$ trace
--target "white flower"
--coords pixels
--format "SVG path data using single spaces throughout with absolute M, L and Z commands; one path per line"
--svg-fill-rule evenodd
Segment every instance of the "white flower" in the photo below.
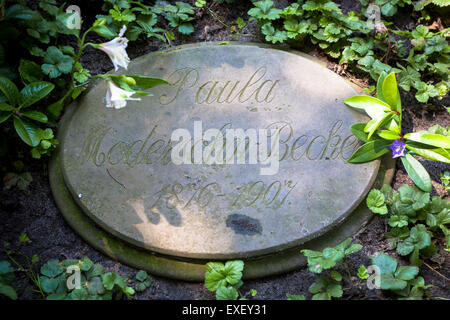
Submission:
M 140 98 L 132 98 L 131 96 L 135 94 L 135 92 L 128 91 L 124 90 L 117 86 L 111 81 L 108 81 L 108 89 L 106 95 L 106 107 L 108 108 L 112 108 L 119 109 L 125 107 L 127 103 L 127 100 L 140 100 Z
M 106 53 L 109 57 L 114 65 L 115 72 L 117 71 L 119 66 L 127 69 L 128 63 L 129 65 L 130 60 L 125 49 L 127 48 L 128 40 L 126 37 L 122 37 L 126 30 L 125 24 L 120 31 L 119 36 L 108 42 L 104 43 L 98 45 L 98 48 Z

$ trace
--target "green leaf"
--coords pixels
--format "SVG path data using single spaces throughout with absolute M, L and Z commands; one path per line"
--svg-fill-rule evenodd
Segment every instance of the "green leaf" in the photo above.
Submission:
M 354 123 L 350 128 L 351 132 L 360 140 L 364 142 L 368 142 L 369 141 L 368 136 L 364 131 L 364 129 L 366 125 L 366 123 Z
M 141 270 L 137 273 L 136 278 L 137 280 L 142 282 L 146 280 L 148 277 L 148 275 L 146 271 Z
M 53 278 L 49 278 L 44 276 L 45 277 L 40 277 L 40 283 L 43 291 L 47 293 L 54 293 L 56 290 L 59 284 L 58 280 Z
M 65 292 L 62 292 L 58 293 L 53 293 L 48 296 L 47 296 L 46 300 L 65 300 L 66 296 L 67 298 L 67 293 Z
M 6 97 L 12 106 L 16 106 L 18 104 L 19 98 L 20 97 L 19 92 L 16 86 L 13 82 L 8 79 L 4 77 L 0 77 L 0 90 Z
M 69 294 L 69 298 L 72 300 L 87 300 L 89 297 L 89 295 L 86 289 L 85 288 L 81 288 L 79 289 L 75 289 Z
M 244 268 L 244 262 L 240 260 L 236 260 L 232 261 L 227 261 L 224 266 L 223 271 L 226 275 L 226 279 L 229 284 L 233 285 L 237 283 L 242 277 L 242 272 Z
M 362 265 L 358 268 L 358 272 L 357 275 L 360 279 L 364 280 L 369 278 L 370 276 L 367 271 L 367 268 L 363 265 Z
M 37 20 L 41 17 L 40 16 L 37 11 L 35 11 L 27 7 L 20 4 L 16 4 L 9 7 L 5 10 L 5 18 L 10 19 L 33 20 Z
M 238 296 L 238 293 L 236 289 L 232 287 L 221 287 L 217 289 L 216 294 L 216 299 L 219 300 L 237 300 Z
M 368 138 L 370 139 L 377 129 L 384 126 L 394 117 L 395 113 L 393 112 L 389 112 L 387 113 L 383 113 L 385 114 L 381 117 L 382 118 L 374 119 L 367 124 L 364 130 L 369 133 L 368 134 Z
M 64 268 L 63 267 L 59 265 L 59 261 L 54 259 L 48 261 L 42 266 L 40 270 L 42 275 L 46 276 L 50 278 L 53 278 L 59 275 L 64 272 Z
M 380 75 L 377 82 L 377 90 L 376 95 L 378 99 L 382 101 L 386 101 L 383 94 L 383 84 L 385 77 L 386 79 L 387 73 L 383 71 Z
M 389 145 L 392 143 L 389 141 L 378 139 L 380 140 L 376 140 L 370 141 L 358 148 L 348 161 L 348 162 L 353 163 L 362 163 L 366 162 L 371 161 L 380 157 L 389 151 Z
M 408 226 L 408 216 L 404 215 L 391 215 L 389 219 L 389 225 L 392 227 L 396 227 L 400 228 L 403 227 Z
M 395 132 L 388 130 L 381 130 L 377 132 L 378 136 L 386 140 L 396 140 L 401 139 L 400 135 Z
M 205 287 L 209 290 L 214 292 L 215 291 L 220 287 L 226 286 L 227 282 L 224 275 L 218 272 L 214 271 L 213 272 L 207 273 L 205 276 Z
M 340 281 L 342 280 L 342 276 L 339 272 L 332 270 L 330 276 L 331 274 L 332 279 L 336 281 Z
M 396 271 L 395 274 L 395 278 L 402 280 L 406 280 L 405 281 L 414 279 L 418 274 L 419 272 L 419 268 L 415 266 L 399 266 Z
M 33 147 L 37 146 L 41 140 L 40 136 L 40 132 L 38 127 L 32 123 L 24 119 L 22 119 L 16 116 L 14 116 L 14 127 L 17 133 L 22 140 L 27 144 Z
M 34 82 L 26 86 L 21 90 L 20 95 L 20 107 L 23 108 L 27 107 L 33 104 L 47 96 L 54 88 L 56 86 L 52 83 L 40 81 L 42 82 Z
M 10 286 L 2 283 L 0 283 L 0 295 L 3 295 L 13 300 L 17 300 L 18 297 L 16 292 L 13 287 Z
M 384 215 L 388 213 L 388 209 L 385 203 L 385 198 L 382 192 L 376 189 L 372 189 L 369 194 L 366 201 L 368 208 L 373 212 L 382 215 Z
M 79 262 L 79 266 L 81 270 L 82 271 L 86 272 L 88 271 L 93 267 L 94 263 L 87 257 L 83 257 Z
M 382 253 L 378 253 L 378 255 L 370 258 L 372 264 L 376 265 L 380 269 L 380 273 L 383 274 L 392 274 L 396 271 L 397 267 L 397 261 L 393 258 L 386 254 Z
M 13 114 L 12 112 L 8 112 L 0 111 L 0 124 L 4 122 L 9 119 L 12 115 Z
M 410 177 L 417 186 L 424 191 L 431 192 L 432 188 L 431 179 L 428 173 L 424 167 L 414 157 L 407 153 L 405 157 L 401 157 L 402 162 L 405 169 Z
M 286 293 L 286 297 L 289 298 L 286 300 L 306 300 L 306 297 L 303 295 L 299 295 Z
M 403 280 L 397 279 L 394 278 L 392 274 L 382 274 L 381 277 L 380 281 L 380 285 L 381 289 L 386 290 L 400 290 L 404 289 L 407 285 L 407 282 Z
M 386 103 L 379 99 L 370 96 L 362 95 L 356 95 L 349 98 L 344 101 L 344 103 L 351 107 L 365 110 L 367 114 L 373 118 L 378 118 L 380 114 L 391 111 L 391 107 Z
M 27 110 L 22 112 L 21 111 L 21 115 L 31 119 L 37 121 L 44 123 L 48 123 L 48 119 L 46 115 L 40 112 L 32 110 Z
M 407 149 L 422 157 L 436 161 L 438 161 L 446 163 L 450 163 L 450 153 L 447 149 L 439 148 L 434 147 L 429 145 L 418 143 L 410 141 L 407 141 L 406 146 Z
M 363 247 L 361 244 L 356 244 L 358 243 L 354 244 L 353 244 L 344 251 L 345 255 L 349 255 L 356 252 L 360 251 Z
M 39 81 L 42 76 L 42 73 L 41 68 L 39 65 L 32 61 L 24 59 L 21 59 L 19 67 L 19 73 L 23 82 L 26 84 L 33 83 L 31 82 Z
M 398 105 L 399 100 L 400 100 L 395 73 L 394 74 L 393 72 L 388 75 L 385 78 L 383 82 L 382 89 L 383 95 L 385 100 L 394 110 L 401 111 L 401 105 Z
M 405 137 L 406 139 L 437 147 L 446 149 L 450 149 L 450 138 L 449 136 L 445 136 L 443 135 L 430 133 L 426 131 L 418 131 L 420 132 L 410 133 L 406 134 Z
M 18 240 L 21 242 L 29 242 L 30 240 L 27 234 L 26 233 L 22 233 L 19 237 Z
M 92 28 L 92 31 L 96 32 L 99 36 L 103 37 L 108 39 L 113 38 L 117 35 L 116 34 L 110 30 L 107 26 L 103 25 L 97 25 Z
M 194 28 L 192 24 L 190 23 L 183 23 L 179 25 L 178 30 L 181 34 L 185 34 L 186 35 L 190 34 L 194 32 Z
M 417 90 L 417 92 L 415 96 L 418 101 L 421 102 L 426 103 L 430 97 L 435 97 L 439 95 L 439 92 L 437 88 L 430 84 L 425 83 L 421 81 L 419 81 L 414 84 L 414 86 Z

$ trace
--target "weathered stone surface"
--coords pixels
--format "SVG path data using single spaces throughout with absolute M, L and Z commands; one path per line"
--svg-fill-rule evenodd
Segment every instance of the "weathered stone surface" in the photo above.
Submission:
M 128 73 L 137 73 L 166 79 L 173 84 L 152 89 L 154 96 L 138 102 L 129 102 L 126 108 L 118 110 L 106 109 L 104 99 L 106 85 L 101 82 L 80 99 L 76 110 L 66 125 L 61 148 L 61 167 L 67 185 L 74 198 L 87 215 L 109 232 L 135 245 L 158 252 L 177 256 L 209 259 L 257 256 L 299 245 L 324 233 L 345 219 L 361 201 L 373 182 L 378 169 L 379 162 L 355 165 L 345 162 L 359 144 L 348 128 L 351 124 L 366 120 L 363 115 L 345 106 L 342 101 L 356 92 L 344 80 L 307 58 L 296 54 L 250 45 L 215 45 L 186 46 L 148 55 L 130 64 Z M 260 175 L 260 164 L 187 164 L 175 165 L 171 160 L 169 143 L 173 129 L 184 128 L 193 133 L 194 121 L 202 121 L 203 130 L 214 128 L 254 129 L 281 128 L 279 172 L 273 175 Z

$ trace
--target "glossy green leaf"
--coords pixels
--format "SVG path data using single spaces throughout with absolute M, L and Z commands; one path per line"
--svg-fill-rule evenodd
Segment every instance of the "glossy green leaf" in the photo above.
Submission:
M 381 118 L 385 113 L 391 111 L 391 107 L 386 103 L 376 98 L 369 96 L 361 95 L 357 95 L 352 97 L 345 100 L 344 103 L 351 107 L 360 109 L 364 109 L 367 114 L 373 119 Z
M 395 132 L 388 130 L 381 130 L 376 133 L 382 138 L 388 140 L 394 140 L 402 138 Z
M 419 131 L 421 132 L 410 133 L 405 135 L 405 138 L 414 141 L 446 149 L 450 149 L 450 136 L 445 136 L 443 135 L 430 133 L 426 131 Z
M 400 106 L 398 105 L 399 99 L 399 90 L 398 92 L 396 77 L 394 72 L 393 72 L 388 75 L 385 78 L 383 82 L 382 89 L 383 95 L 386 102 L 395 110 L 401 110 L 401 104 Z
M 0 123 L 2 123 L 9 119 L 12 115 L 12 114 L 13 113 L 9 112 L 0 111 Z
M 10 103 L 11 105 L 16 106 L 18 102 L 19 98 L 19 92 L 16 86 L 13 82 L 8 79 L 4 77 L 0 77 L 0 90 L 6 97 Z
M 17 133 L 22 140 L 27 144 L 33 147 L 36 147 L 39 143 L 41 139 L 40 134 L 40 128 L 39 128 L 31 122 L 27 121 L 16 116 L 14 116 L 14 127 Z
M 37 102 L 45 97 L 54 89 L 55 85 L 51 83 L 42 81 L 37 81 L 39 82 L 34 82 L 28 85 L 21 90 L 20 95 L 20 107 L 27 107 Z
M 13 111 L 14 109 L 13 107 L 6 103 L 0 103 L 0 111 Z
M 384 79 L 386 78 L 387 74 L 385 71 L 382 71 L 378 79 L 377 84 L 377 90 L 376 95 L 379 100 L 386 101 L 383 94 L 383 87 L 382 89 Z
M 422 190 L 426 192 L 431 192 L 432 188 L 431 179 L 428 173 L 424 167 L 414 157 L 407 153 L 405 157 L 401 157 L 402 162 L 408 174 L 415 184 Z
M 370 141 L 359 147 L 355 152 L 348 161 L 351 163 L 362 163 L 366 162 L 371 161 L 380 157 L 389 151 L 389 145 L 392 143 L 389 141 L 379 139 L 377 140 Z
M 433 147 L 428 145 L 415 142 L 408 141 L 406 145 L 406 148 L 411 151 L 418 155 L 431 160 L 438 161 L 450 164 L 450 151 L 446 149 Z
M 44 113 L 33 110 L 28 110 L 21 112 L 21 116 L 22 115 L 33 120 L 38 121 L 43 123 L 47 123 L 48 119 L 46 115 Z
M 368 142 L 369 141 L 368 136 L 364 131 L 364 129 L 366 125 L 366 123 L 354 123 L 350 128 L 351 132 L 360 140 L 364 142 Z
M 395 115 L 394 112 L 388 112 L 390 113 L 385 113 L 382 118 L 378 119 L 370 126 L 369 127 L 368 138 L 370 139 L 374 133 L 378 128 L 382 127 L 388 123 L 392 118 Z

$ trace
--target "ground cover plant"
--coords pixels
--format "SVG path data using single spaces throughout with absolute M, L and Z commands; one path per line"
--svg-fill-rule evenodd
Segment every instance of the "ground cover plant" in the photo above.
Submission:
M 450 258 L 449 157 L 450 144 L 449 87 L 448 1 L 373 1 L 356 1 L 350 5 L 344 1 L 313 0 L 285 1 L 236 1 L 230 0 L 154 1 L 98 0 L 88 11 L 78 0 L 82 15 L 66 9 L 72 3 L 52 0 L 30 1 L 0 0 L 0 152 L 2 187 L 0 193 L 0 213 L 2 218 L 0 264 L 0 296 L 4 299 L 155 299 L 161 298 L 233 299 L 449 299 Z M 54 204 L 48 183 L 47 161 L 57 146 L 58 121 L 68 104 L 79 97 L 93 80 L 107 81 L 104 107 L 125 108 L 128 100 L 146 98 L 154 86 L 167 83 L 163 80 L 125 72 L 130 59 L 148 52 L 180 44 L 213 40 L 223 43 L 235 39 L 268 43 L 280 48 L 291 48 L 307 52 L 325 61 L 330 69 L 364 87 L 367 95 L 347 98 L 348 106 L 363 109 L 371 118 L 371 122 L 355 124 L 350 128 L 363 144 L 349 162 L 371 161 L 384 154 L 399 157 L 393 184 L 369 191 L 366 203 L 375 216 L 372 222 L 352 239 L 320 251 L 302 250 L 308 265 L 303 269 L 267 280 L 242 281 L 246 265 L 241 261 L 210 262 L 205 268 L 205 282 L 196 284 L 175 283 L 117 263 L 101 255 L 78 238 L 65 223 Z M 69 267 L 80 268 L 81 287 L 69 289 L 66 282 L 74 273 L 67 273 Z M 112 69 L 124 71 L 122 76 L 106 74 Z

